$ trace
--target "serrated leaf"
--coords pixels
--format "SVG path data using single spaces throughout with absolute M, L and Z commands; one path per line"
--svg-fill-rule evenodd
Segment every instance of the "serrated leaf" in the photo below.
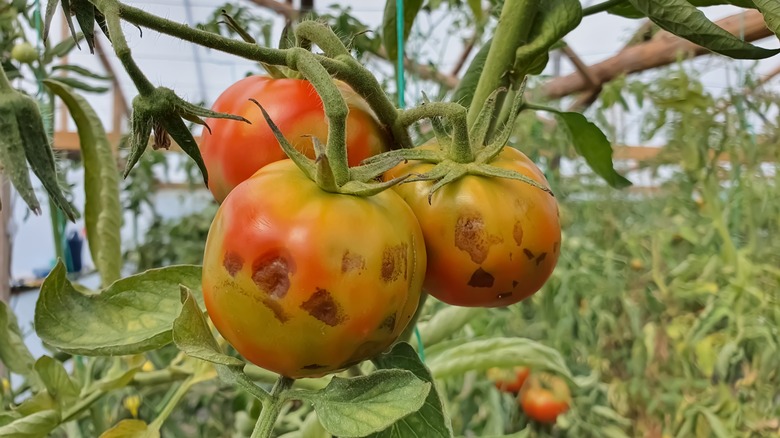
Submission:
M 11 372 L 25 376 L 29 375 L 33 370 L 35 360 L 26 346 L 15 315 L 5 302 L 0 301 L 0 360 Z
M 560 120 L 564 122 L 571 134 L 570 136 L 576 151 L 583 157 L 594 172 L 600 176 L 612 187 L 618 188 L 629 187 L 632 183 L 614 170 L 612 156 L 613 150 L 610 142 L 600 128 L 588 120 L 582 114 L 574 112 L 555 112 Z
M 296 397 L 312 403 L 323 426 L 329 433 L 343 438 L 354 437 L 364 437 L 370 434 L 384 430 L 400 419 L 420 409 L 431 389 L 431 384 L 420 380 L 411 371 L 395 369 L 396 370 L 379 370 L 367 376 L 348 378 L 334 377 L 322 391 L 299 390 L 294 393 Z
M 418 378 L 433 385 L 424 404 L 418 411 L 405 417 L 398 421 L 391 427 L 370 436 L 370 438 L 404 438 L 412 436 L 431 438 L 451 438 L 453 434 L 451 423 L 444 411 L 444 406 L 430 371 L 420 360 L 419 356 L 409 344 L 401 343 L 395 345 L 389 353 L 381 355 L 373 361 L 378 369 L 403 369 L 411 371 Z
M 43 356 L 35 362 L 35 369 L 49 394 L 62 405 L 70 403 L 79 398 L 79 388 L 71 379 L 67 372 L 61 363 L 48 356 Z
M 398 48 L 397 17 L 397 0 L 387 0 L 383 16 L 382 33 L 383 43 L 387 53 L 388 59 L 395 62 L 397 58 Z M 410 33 L 413 23 L 423 4 L 423 0 L 403 0 L 404 14 L 403 18 L 404 30 L 403 41 L 406 42 Z
M 44 281 L 36 307 L 34 320 L 36 331 L 43 341 L 60 350 L 76 354 L 89 355 L 119 355 L 136 354 L 162 347 L 172 341 L 172 326 L 181 308 L 179 285 L 184 285 L 198 292 L 196 296 L 201 300 L 201 267 L 189 265 L 172 266 L 151 270 L 119 280 L 98 294 L 82 294 L 67 279 L 65 265 L 60 261 Z
M 495 338 L 465 342 L 461 342 L 445 350 L 427 356 L 427 364 L 435 378 L 445 378 L 462 375 L 469 371 L 484 371 L 492 367 L 505 368 L 510 368 L 519 364 L 524 364 L 535 369 L 544 369 L 577 383 L 559 352 L 547 346 L 533 340 L 522 338 L 500 338 Z
M 7 438 L 40 438 L 46 436 L 59 425 L 60 419 L 60 414 L 54 410 L 45 410 L 23 417 L 1 427 L 0 428 L 0 436 Z
M 58 82 L 59 82 L 68 86 L 85 92 L 104 93 L 110 89 L 107 87 L 97 86 L 93 86 L 86 83 L 77 79 L 70 77 L 59 76 L 59 77 L 52 78 Z
M 100 438 L 159 438 L 160 434 L 159 429 L 151 428 L 144 421 L 133 419 L 125 419 L 116 424 L 115 426 L 107 430 L 102 435 L 101 433 Z
M 469 107 L 473 98 L 489 52 L 492 41 L 490 38 L 479 50 L 470 63 L 459 83 L 457 88 L 454 93 L 451 100 L 464 106 Z
M 88 244 L 93 261 L 101 277 L 102 285 L 105 286 L 120 278 L 122 262 L 120 229 L 122 224 L 120 197 L 120 177 L 112 147 L 108 140 L 100 118 L 88 102 L 63 83 L 49 79 L 43 81 L 46 86 L 64 101 L 77 127 L 85 172 L 84 180 L 86 202 L 84 211 Z
M 91 78 L 101 80 L 111 80 L 113 77 L 102 75 L 95 73 L 88 69 L 81 66 L 70 64 L 63 64 L 61 65 L 56 65 L 52 67 L 52 71 L 67 71 L 72 72 Z
M 780 49 L 766 49 L 747 43 L 711 22 L 703 13 L 686 0 L 628 0 L 631 4 L 661 28 L 710 50 L 736 59 L 762 59 L 780 53 Z
M 753 0 L 754 4 L 763 15 L 768 28 L 780 38 L 780 3 L 776 0 Z
M 203 312 L 188 288 L 182 286 L 180 292 L 182 307 L 180 314 L 173 322 L 173 339 L 177 347 L 188 355 L 199 359 L 218 364 L 230 366 L 243 366 L 244 362 L 236 358 L 224 354 L 221 350 L 209 327 Z

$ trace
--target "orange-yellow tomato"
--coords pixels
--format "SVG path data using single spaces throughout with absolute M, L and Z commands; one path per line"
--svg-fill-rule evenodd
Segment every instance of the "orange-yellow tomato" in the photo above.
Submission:
M 211 108 L 215 111 L 244 116 L 251 124 L 225 119 L 207 119 L 210 130 L 204 128 L 200 148 L 209 176 L 209 188 L 217 201 L 221 203 L 230 191 L 265 165 L 287 158 L 262 115 L 261 110 L 248 99 L 253 98 L 263 106 L 289 142 L 296 148 L 310 157 L 314 156 L 311 136 L 318 138 L 323 144 L 327 142 L 328 125 L 321 100 L 310 82 L 299 79 L 277 79 L 261 76 L 250 76 L 235 83 L 222 93 Z M 347 144 L 349 165 L 354 166 L 367 158 L 389 149 L 389 143 L 374 115 L 365 101 L 345 84 L 338 81 L 338 85 L 350 108 L 347 123 Z
M 282 160 L 265 167 L 233 190 L 220 207 L 210 229 L 205 250 L 202 284 L 208 314 L 219 332 L 248 360 L 261 367 L 292 378 L 319 376 L 345 368 L 384 351 L 398 338 L 411 319 L 418 305 L 426 264 L 422 232 L 411 210 L 397 194 L 390 190 L 366 198 L 325 192 L 309 179 L 289 160 Z
M 519 393 L 530 373 L 530 368 L 523 366 L 516 366 L 511 369 L 493 368 L 488 369 L 487 374 L 488 378 L 492 381 L 497 389 L 503 392 L 512 393 Z
M 571 400 L 571 396 L 568 387 L 564 381 L 558 377 L 546 375 L 543 375 L 538 377 L 532 376 L 523 388 L 517 401 L 520 405 L 527 416 L 531 419 L 538 422 L 552 424 L 556 422 L 558 417 L 569 410 Z
M 467 175 L 443 187 L 434 194 L 429 205 L 428 199 L 432 182 L 414 182 L 400 184 L 394 188 L 412 208 L 422 227 L 428 255 L 428 266 L 424 287 L 433 297 L 453 305 L 476 307 L 498 307 L 514 304 L 536 293 L 551 275 L 559 257 L 561 234 L 557 203 L 553 196 L 524 182 L 510 179 Z M 507 147 L 490 164 L 497 167 L 516 171 L 546 186 L 547 182 L 540 170 L 520 151 Z M 409 161 L 396 167 L 385 175 L 390 178 L 410 173 L 422 174 L 430 170 L 434 164 Z M 422 148 L 436 148 L 437 144 L 427 144 Z

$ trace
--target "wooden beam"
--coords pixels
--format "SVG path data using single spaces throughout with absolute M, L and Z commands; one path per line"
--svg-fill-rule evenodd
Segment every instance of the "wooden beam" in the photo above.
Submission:
M 671 64 L 677 61 L 679 56 L 695 57 L 711 53 L 704 48 L 665 31 L 659 31 L 650 41 L 629 47 L 603 62 L 590 66 L 589 71 L 601 84 L 605 83 L 622 74 L 639 72 Z M 743 36 L 745 41 L 751 42 L 774 35 L 767 27 L 763 17 L 759 11 L 749 10 L 745 12 L 730 16 L 716 22 L 722 28 L 735 35 Z M 545 98 L 556 99 L 592 88 L 587 79 L 577 71 L 569 75 L 554 79 L 546 83 L 542 88 Z

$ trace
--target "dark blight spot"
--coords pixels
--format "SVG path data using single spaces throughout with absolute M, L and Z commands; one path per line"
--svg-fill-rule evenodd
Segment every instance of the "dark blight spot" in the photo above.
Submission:
M 493 275 L 484 270 L 480 267 L 473 273 L 468 283 L 469 286 L 476 287 L 493 287 L 494 279 Z
M 560 247 L 560 242 L 555 242 L 553 246 L 553 253 L 557 253 Z
M 231 277 L 235 277 L 238 272 L 243 268 L 244 261 L 242 257 L 238 254 L 234 252 L 229 251 L 225 253 L 223 261 L 223 265 Z
M 517 280 L 513 280 L 512 283 L 512 287 L 514 288 L 520 283 Z
M 380 329 L 385 329 L 390 331 L 394 331 L 396 324 L 396 318 L 397 320 L 396 314 L 389 315 L 381 324 L 379 328 Z
M 496 296 L 498 300 L 499 299 L 503 299 L 511 297 L 513 294 L 513 292 L 503 292 L 505 293 L 500 293 Z
M 524 247 L 523 251 L 526 256 L 529 260 L 533 259 L 535 256 L 529 249 L 525 248 Z
M 343 254 L 341 268 L 342 273 L 359 270 L 365 269 L 365 259 L 362 255 L 353 253 L 347 251 Z
M 462 216 L 457 219 L 454 230 L 454 243 L 457 248 L 468 253 L 473 262 L 479 264 L 483 263 L 487 257 L 491 246 L 502 241 L 500 237 L 489 235 L 485 228 L 483 217 L 476 215 L 470 216 Z
M 324 289 L 317 288 L 316 292 L 306 301 L 299 307 L 315 318 L 330 326 L 335 326 L 347 320 L 343 313 L 341 306 L 336 302 L 328 291 Z
M 513 236 L 517 246 L 521 246 L 522 244 L 524 233 L 521 222 L 517 221 L 514 226 L 513 232 Z
M 281 256 L 277 255 L 276 256 L 259 258 L 253 263 L 253 272 L 252 279 L 258 287 L 269 295 L 275 298 L 281 298 L 285 296 L 290 286 L 289 274 L 293 271 L 290 266 L 287 260 Z
M 282 323 L 289 321 L 289 316 L 285 312 L 283 308 L 280 303 L 270 298 L 264 298 L 262 301 L 263 304 L 273 312 L 275 317 Z
M 389 247 L 384 250 L 382 259 L 381 276 L 382 280 L 387 283 L 398 280 L 403 273 L 403 278 L 406 279 L 408 274 L 407 269 L 407 244 L 404 243 L 399 245 Z
M 541 264 L 546 257 L 547 256 L 547 252 L 542 252 L 536 259 L 536 264 L 537 266 Z
M 326 365 L 314 364 L 310 364 L 302 367 L 303 369 L 310 370 L 314 370 L 326 368 L 328 367 Z

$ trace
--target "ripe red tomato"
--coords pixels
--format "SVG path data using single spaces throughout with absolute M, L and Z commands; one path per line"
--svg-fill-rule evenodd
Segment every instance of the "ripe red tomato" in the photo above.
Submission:
M 538 422 L 552 424 L 556 422 L 558 416 L 568 411 L 571 397 L 566 383 L 554 376 L 544 376 L 540 379 L 532 376 L 527 382 L 525 386 L 522 390 L 518 401 L 526 415 L 531 419 Z M 543 385 L 547 385 L 550 389 L 547 388 Z
M 232 191 L 220 207 L 210 229 L 205 250 L 202 284 L 206 307 L 215 327 L 246 359 L 261 367 L 292 378 L 319 376 L 345 368 L 382 352 L 394 342 L 408 324 L 417 308 L 425 272 L 426 257 L 422 233 L 412 211 L 397 194 L 390 190 L 366 198 L 325 192 L 303 174 L 291 160 L 282 160 L 265 167 Z
M 508 179 L 467 175 L 443 187 L 434 194 L 429 205 L 428 198 L 432 182 L 401 183 L 395 189 L 413 209 L 424 232 L 428 258 L 428 266 L 424 287 L 434 297 L 449 304 L 463 306 L 499 307 L 514 304 L 530 296 L 539 290 L 551 274 L 559 257 L 561 234 L 557 203 L 551 195 L 524 182 Z M 540 170 L 520 151 L 507 147 L 490 164 L 500 168 L 514 170 L 546 186 L 547 182 Z M 424 173 L 432 169 L 433 164 L 409 161 L 396 167 L 385 175 L 390 178 L 410 173 Z M 435 143 L 422 148 L 436 148 Z
M 510 370 L 498 368 L 490 368 L 487 372 L 488 377 L 500 391 L 517 394 L 523 386 L 530 373 L 530 368 L 522 366 L 517 366 Z
M 254 98 L 264 107 L 289 142 L 297 149 L 311 157 L 315 156 L 310 136 L 316 137 L 324 144 L 327 140 L 327 121 L 325 117 L 322 102 L 311 83 L 300 79 L 277 79 L 261 76 L 250 76 L 235 83 L 222 93 L 211 108 L 215 111 L 239 115 L 251 120 L 251 124 L 223 119 L 207 119 L 211 132 L 204 128 L 200 148 L 209 176 L 209 188 L 217 201 L 221 203 L 231 190 L 267 164 L 287 158 L 262 115 L 260 109 L 248 99 Z M 347 135 L 348 161 L 352 167 L 367 158 L 389 149 L 389 143 L 368 104 L 345 84 L 337 82 L 348 104 Z

